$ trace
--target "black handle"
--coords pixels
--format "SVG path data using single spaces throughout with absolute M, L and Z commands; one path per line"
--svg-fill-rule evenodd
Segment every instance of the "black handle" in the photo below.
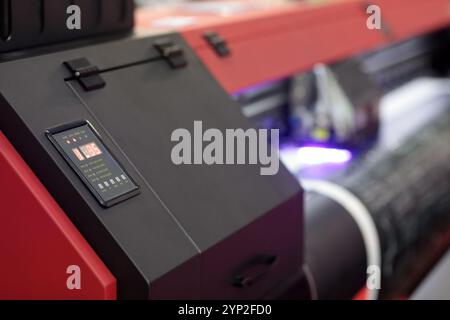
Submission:
M 278 260 L 278 255 L 264 255 L 256 258 L 245 264 L 236 274 L 233 278 L 233 286 L 241 288 L 249 287 L 258 282 L 262 278 L 277 264 Z

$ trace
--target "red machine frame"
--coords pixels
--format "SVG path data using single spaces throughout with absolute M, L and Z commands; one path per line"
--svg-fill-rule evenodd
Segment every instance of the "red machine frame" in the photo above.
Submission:
M 162 13 L 144 9 L 138 12 L 136 16 L 138 29 L 159 30 L 156 22 L 169 17 L 180 18 L 190 18 L 195 22 L 191 25 L 177 29 L 195 50 L 227 92 L 233 93 L 251 86 L 286 77 L 310 69 L 314 64 L 332 62 L 432 31 L 450 25 L 449 4 L 448 0 L 414 0 L 406 2 L 402 0 L 376 0 L 369 3 L 380 6 L 383 29 L 379 30 L 371 30 L 366 26 L 369 15 L 366 11 L 369 2 L 364 0 L 335 0 L 324 3 L 314 4 L 300 1 L 296 3 L 263 8 L 256 11 L 229 16 L 196 13 L 183 8 L 176 8 Z M 231 53 L 228 57 L 219 57 L 204 39 L 204 33 L 212 31 L 221 36 L 228 43 Z M 168 26 L 161 29 L 168 32 Z
M 2 227 L 0 234 L 0 299 L 116 299 L 116 280 L 79 232 L 0 130 L 0 174 L 1 182 L 0 202 L 2 206 L 0 212 Z M 66 282 L 71 283 L 70 276 L 74 274 L 69 266 L 79 266 L 80 289 L 69 287 Z

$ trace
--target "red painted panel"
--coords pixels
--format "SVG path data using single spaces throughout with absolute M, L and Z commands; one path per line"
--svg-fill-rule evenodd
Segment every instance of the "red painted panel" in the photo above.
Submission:
M 0 132 L 0 285 L 0 299 L 116 299 L 116 280 L 67 217 L 55 201 L 2 133 Z M 67 280 L 70 274 L 65 273 L 69 265 L 76 265 L 80 267 L 81 273 L 81 290 L 68 290 L 67 285 Z
M 392 32 L 392 37 L 386 37 L 381 31 L 367 29 L 366 23 L 368 16 L 365 11 L 366 1 L 360 0 L 344 0 L 342 1 L 330 1 L 320 6 L 303 4 L 282 7 L 225 19 L 218 18 L 213 22 L 203 23 L 183 29 L 183 36 L 198 53 L 201 58 L 225 89 L 231 93 L 252 85 L 288 76 L 310 68 L 316 63 L 329 62 L 350 57 L 358 53 L 375 49 L 392 41 L 400 41 L 450 25 L 450 2 L 446 0 L 414 0 L 410 1 L 400 0 L 380 0 L 370 2 L 380 4 L 383 21 Z M 220 58 L 206 44 L 203 38 L 204 31 L 216 31 L 228 41 L 232 55 L 226 58 Z
M 138 29 L 159 29 L 151 23 L 164 18 L 176 18 L 185 17 L 194 21 L 191 26 L 177 28 L 226 90 L 231 93 L 252 85 L 291 75 L 303 70 L 312 68 L 315 63 L 327 62 L 350 57 L 358 53 L 371 50 L 394 41 L 399 41 L 439 29 L 450 25 L 450 2 L 446 0 L 374 0 L 369 3 L 380 5 L 382 20 L 391 32 L 389 36 L 378 30 L 369 30 L 366 24 L 368 16 L 365 10 L 368 2 L 364 0 L 331 0 L 318 4 L 303 2 L 267 7 L 262 6 L 254 11 L 241 13 L 231 16 L 223 16 L 211 14 L 198 14 L 178 8 L 161 12 L 154 12 L 150 10 L 139 10 L 136 16 Z M 207 31 L 215 31 L 225 38 L 233 54 L 226 58 L 219 58 L 206 43 L 202 35 Z

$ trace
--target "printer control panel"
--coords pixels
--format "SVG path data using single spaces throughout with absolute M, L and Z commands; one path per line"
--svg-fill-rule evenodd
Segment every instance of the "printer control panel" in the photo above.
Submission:
M 50 140 L 96 198 L 102 206 L 109 207 L 119 202 L 129 198 L 139 193 L 139 188 L 103 143 L 93 127 L 86 121 L 80 121 L 80 122 L 48 130 L 47 135 Z

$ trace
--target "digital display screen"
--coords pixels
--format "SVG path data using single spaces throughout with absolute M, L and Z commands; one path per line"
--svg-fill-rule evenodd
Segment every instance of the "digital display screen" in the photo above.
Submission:
M 72 125 L 75 127 L 68 125 L 48 130 L 47 135 L 51 141 L 66 160 L 97 199 L 103 206 L 108 207 L 139 193 L 139 188 L 105 146 L 89 123 L 82 121 Z

